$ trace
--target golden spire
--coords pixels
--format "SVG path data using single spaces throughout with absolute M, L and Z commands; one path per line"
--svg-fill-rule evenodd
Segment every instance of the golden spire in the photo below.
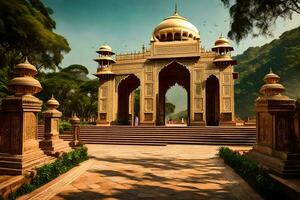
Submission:
M 178 15 L 177 2 L 175 4 L 175 8 L 174 15 Z

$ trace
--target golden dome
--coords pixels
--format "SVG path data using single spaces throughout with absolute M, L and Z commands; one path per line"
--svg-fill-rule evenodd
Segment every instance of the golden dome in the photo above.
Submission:
M 181 16 L 177 13 L 177 9 L 176 9 L 174 14 L 171 16 L 165 19 L 159 24 L 158 24 L 154 30 L 153 35 L 157 40 L 162 41 L 187 40 L 193 40 L 200 39 L 200 37 L 198 29 L 191 23 L 185 18 Z

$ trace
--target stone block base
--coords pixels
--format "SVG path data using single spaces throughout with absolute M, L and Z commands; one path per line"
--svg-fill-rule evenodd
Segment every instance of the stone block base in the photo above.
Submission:
M 249 152 L 245 154 L 248 159 L 249 157 L 249 159 L 257 162 L 272 172 L 280 176 L 287 177 L 289 177 L 300 176 L 300 154 L 298 153 L 293 154 L 288 152 L 284 159 L 269 155 L 261 153 L 261 152 L 254 150 L 250 150 Z
M 97 120 L 96 123 L 97 126 L 110 126 L 111 125 L 109 121 Z
M 194 121 L 191 121 L 190 124 L 190 126 L 206 126 L 206 122 L 204 121 L 196 121 L 198 122 Z
M 54 156 L 57 157 L 62 154 L 62 153 L 71 151 L 71 149 L 68 143 L 68 142 L 65 141 L 61 139 L 57 139 L 53 140 L 46 140 L 40 141 L 39 145 L 40 147 L 44 152 L 46 154 L 50 156 Z
M 27 171 L 40 166 L 48 163 L 52 161 L 54 159 L 51 157 L 49 157 L 44 154 L 43 151 L 39 150 L 32 150 L 34 151 L 29 151 L 27 152 L 23 155 L 14 155 L 7 153 L 0 153 L 0 174 L 3 175 L 7 174 L 8 175 L 19 175 L 23 174 Z
M 236 126 L 236 122 L 234 121 L 220 121 L 219 124 L 219 126 Z
M 139 126 L 156 126 L 155 122 L 149 121 L 150 122 L 143 121 L 145 122 L 140 122 Z

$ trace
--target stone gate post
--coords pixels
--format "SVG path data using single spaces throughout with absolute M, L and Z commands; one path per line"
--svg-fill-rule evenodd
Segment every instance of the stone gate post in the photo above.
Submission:
M 70 143 L 70 146 L 73 148 L 75 148 L 79 146 L 80 144 L 79 137 L 80 131 L 79 127 L 80 123 L 80 119 L 75 115 L 77 114 L 74 114 L 70 121 L 72 128 L 73 139 L 72 140 Z
M 251 151 L 247 154 L 249 158 L 258 162 L 272 171 L 284 176 L 300 175 L 300 152 L 295 147 L 296 140 L 294 139 L 295 131 L 294 125 L 295 103 L 296 101 L 282 94 L 285 89 L 281 84 L 277 83 L 280 77 L 271 71 L 264 78 L 265 84 L 262 86 L 260 92 L 264 94 L 256 100 L 257 122 L 257 130 L 256 143 Z
M 48 109 L 47 110 L 43 112 L 43 114 L 45 121 L 45 132 L 44 139 L 39 143 L 40 147 L 47 155 L 58 156 L 62 153 L 70 151 L 71 149 L 68 144 L 68 143 L 61 139 L 59 139 L 59 122 L 62 115 L 63 114 L 59 111 L 57 109 L 59 105 L 59 102 L 52 96 L 53 97 L 49 100 L 47 102 Z
M 24 173 L 25 171 L 49 161 L 50 157 L 47 157 L 39 147 L 39 144 L 37 138 L 37 125 L 38 121 L 37 117 L 37 113 L 41 111 L 42 100 L 41 101 L 33 95 L 41 91 L 42 88 L 38 80 L 33 78 L 37 73 L 35 66 L 31 65 L 26 58 L 26 61 L 17 65 L 15 69 L 17 76 L 10 81 L 8 85 L 9 90 L 14 94 L 2 100 L 2 110 L 0 116 L 0 174 L 11 174 L 16 175 Z

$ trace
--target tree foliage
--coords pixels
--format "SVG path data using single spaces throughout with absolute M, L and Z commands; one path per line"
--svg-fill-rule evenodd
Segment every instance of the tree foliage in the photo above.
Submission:
M 231 29 L 228 34 L 228 37 L 238 42 L 252 33 L 253 36 L 263 35 L 268 36 L 272 35 L 271 28 L 279 17 L 285 19 L 291 19 L 294 12 L 300 14 L 300 0 L 235 0 L 233 4 L 231 0 L 221 0 L 225 6 L 230 7 L 229 11 L 231 19 Z
M 174 104 L 170 102 L 166 102 L 165 105 L 165 115 L 167 116 L 171 114 L 175 111 L 176 106 Z
M 15 66 L 24 56 L 28 56 L 32 62 L 32 63 L 36 65 L 38 69 L 42 68 L 47 69 L 56 69 L 63 58 L 63 54 L 69 52 L 70 48 L 66 39 L 62 36 L 53 32 L 56 25 L 54 21 L 50 16 L 53 12 L 50 8 L 48 8 L 39 0 L 0 0 L 0 68 Z
M 81 65 L 72 65 L 65 68 L 58 72 L 45 73 L 41 73 L 38 77 L 42 85 L 43 89 L 39 95 L 40 99 L 44 101 L 44 103 L 51 98 L 52 94 L 59 101 L 60 105 L 59 109 L 63 114 L 64 117 L 71 117 L 75 113 L 84 120 L 88 120 L 92 117 L 96 118 L 97 114 L 97 103 L 98 87 L 99 83 L 97 79 L 91 79 L 87 78 L 88 72 L 87 68 Z
M 8 94 L 6 86 L 8 82 L 14 75 L 13 69 L 15 65 L 22 61 L 25 56 L 29 57 L 30 62 L 36 66 L 40 72 L 41 69 L 46 69 L 57 70 L 59 63 L 62 61 L 64 53 L 71 51 L 69 45 L 66 39 L 53 31 L 56 25 L 54 21 L 50 16 L 53 12 L 50 8 L 46 7 L 40 0 L 0 0 L 0 98 L 2 98 Z

